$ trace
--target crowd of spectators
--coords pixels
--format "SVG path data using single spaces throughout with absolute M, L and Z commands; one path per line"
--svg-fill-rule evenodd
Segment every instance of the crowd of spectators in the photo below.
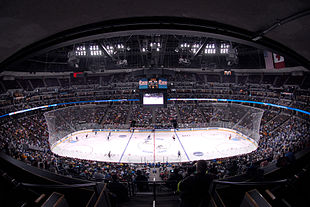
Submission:
M 263 116 L 261 121 L 261 125 L 265 125 L 267 123 L 273 118 L 277 115 L 277 112 L 276 112 L 269 110 L 265 110 L 264 112 L 264 116 Z
M 156 124 L 157 125 L 167 126 L 171 126 L 171 122 L 174 120 L 177 120 L 178 115 L 177 110 L 177 108 L 173 105 L 168 105 L 167 108 L 155 108 Z
M 138 127 L 147 127 L 153 125 L 153 122 L 152 117 L 153 117 L 152 113 L 152 109 L 150 108 L 142 107 L 138 105 L 133 105 L 131 111 L 131 120 L 135 120 Z
M 50 151 L 47 126 L 42 110 L 0 119 L 0 150 L 14 158 L 36 167 L 66 176 L 95 181 L 110 180 L 110 189 L 117 188 L 117 182 L 144 182 L 148 180 L 153 166 L 142 164 L 121 164 L 78 159 L 74 158 L 57 156 Z M 212 122 L 229 121 L 236 124 L 241 113 L 247 118 L 253 118 L 234 108 L 225 113 L 223 109 L 205 104 L 201 104 L 194 101 L 179 101 L 168 104 L 166 108 L 145 108 L 133 103 L 119 104 L 112 104 L 93 107 L 82 106 L 66 107 L 57 122 L 56 131 L 87 129 L 88 126 L 104 128 L 119 128 L 128 126 L 131 121 L 136 120 L 136 127 L 149 128 L 154 126 L 158 128 L 172 127 L 172 121 L 176 120 L 180 127 L 190 127 Z M 298 81 L 287 76 L 266 75 L 258 76 L 247 75 L 243 76 L 221 77 L 221 75 L 205 75 L 185 73 L 178 73 L 172 77 L 167 77 L 169 85 L 168 98 L 190 98 L 233 99 L 264 102 L 297 108 L 310 111 L 310 101 L 309 90 L 301 90 L 308 87 L 309 81 Z M 2 114 L 43 105 L 62 102 L 81 101 L 96 99 L 116 99 L 139 98 L 137 77 L 122 74 L 109 76 L 81 78 L 70 82 L 68 78 L 59 78 L 24 80 L 2 81 L 1 88 L 0 113 Z M 263 168 L 273 163 L 281 166 L 286 162 L 293 162 L 294 158 L 292 154 L 310 146 L 310 124 L 308 120 L 308 116 L 303 119 L 292 115 L 292 111 L 285 110 L 268 106 L 258 105 L 265 110 L 261 121 L 260 130 L 260 138 L 258 148 L 250 153 L 227 158 L 208 160 L 204 168 L 216 178 L 225 178 L 232 176 L 250 173 L 252 169 Z M 165 181 L 179 181 L 192 175 L 195 170 L 192 163 L 158 164 L 160 178 Z M 148 191 L 147 186 L 138 183 L 138 191 Z M 176 191 L 178 187 L 173 183 L 167 186 Z M 13 93 L 6 91 L 9 89 L 19 90 Z M 181 187 L 181 193 L 184 193 L 184 187 L 185 181 Z M 283 86 L 284 82 L 291 86 Z M 279 90 L 275 90 L 272 86 L 276 86 Z M 91 123 L 96 125 L 82 125 Z
M 196 105 L 182 105 L 179 107 L 179 111 L 181 119 L 181 123 L 187 125 L 185 124 L 190 124 L 203 123 L 203 115 L 199 109 Z
M 40 110 L 28 116 L 22 116 L 18 118 L 11 117 L 1 120 L 1 132 L 0 130 L 1 149 L 16 159 L 21 160 L 31 165 L 64 175 L 87 179 L 110 178 L 112 174 L 116 174 L 122 181 L 129 180 L 133 181 L 137 169 L 142 166 L 133 166 L 125 164 L 115 164 L 61 157 L 53 154 L 49 148 L 47 127 L 43 113 Z M 261 126 L 261 136 L 258 149 L 251 153 L 233 157 L 214 160 L 207 162 L 209 168 L 220 178 L 245 173 L 249 167 L 254 163 L 262 163 L 263 167 L 269 162 L 274 162 L 281 157 L 290 151 L 295 152 L 305 148 L 309 143 L 310 132 L 309 123 L 305 120 L 296 117 L 292 117 L 287 121 L 288 115 L 278 114 L 274 119 Z M 166 123 L 172 119 L 176 118 L 177 112 L 175 107 L 171 106 L 165 110 L 156 110 L 157 117 L 165 117 Z M 120 123 L 114 114 L 119 113 L 124 114 L 130 110 L 122 105 L 110 107 L 110 115 L 106 114 L 106 120 L 116 120 L 116 123 Z M 190 114 L 185 117 L 195 116 L 198 108 L 191 105 L 186 107 L 180 112 L 180 116 L 186 113 Z M 167 180 L 170 175 L 170 169 L 162 167 L 160 171 L 160 175 L 163 180 Z M 132 108 L 131 114 L 141 118 L 141 124 L 143 119 L 144 113 L 138 113 L 133 110 L 140 110 L 140 107 L 136 106 Z M 149 168 L 140 171 L 147 175 L 149 174 Z M 263 119 L 270 119 L 269 115 L 275 113 L 267 113 Z M 152 119 L 152 115 L 148 115 L 148 120 Z M 172 112 L 170 117 L 167 116 L 168 112 Z M 202 113 L 208 113 L 204 109 Z M 93 119 L 98 121 L 98 117 Z M 207 111 L 210 114 L 212 110 Z M 124 117 L 122 122 L 125 122 Z M 183 109 L 181 105 L 179 108 Z
M 274 81 L 269 82 L 263 81 L 261 85 L 256 85 L 251 82 L 257 83 L 257 77 L 260 80 L 269 80 L 270 77 L 266 79 L 265 76 L 254 76 L 250 75 L 244 76 L 237 76 L 236 81 L 228 84 L 221 82 L 220 74 L 213 75 L 182 73 L 177 73 L 173 76 L 166 77 L 169 84 L 170 94 L 177 96 L 191 97 L 230 98 L 239 98 L 248 100 L 269 99 L 265 102 L 281 104 L 287 106 L 293 106 L 300 101 L 305 103 L 309 102 L 309 94 L 301 89 L 300 82 L 295 82 L 295 84 L 287 86 L 285 85 L 281 86 L 281 90 L 276 91 L 272 86 Z M 5 93 L 0 96 L 9 96 L 5 99 L 10 101 L 10 105 L 14 104 L 19 101 L 24 102 L 28 101 L 42 100 L 46 103 L 48 100 L 55 99 L 65 100 L 66 98 L 93 97 L 109 98 L 113 97 L 124 98 L 130 98 L 135 92 L 140 77 L 136 77 L 124 74 L 102 76 L 90 76 L 86 78 L 81 78 L 82 81 L 70 82 L 70 78 L 65 78 L 29 79 L 17 79 L 12 82 L 8 81 L 2 82 L 6 89 L 12 88 L 11 85 L 19 85 L 23 87 L 19 90 L 20 96 L 16 97 L 9 93 Z M 273 75 L 270 80 L 281 79 L 280 76 Z M 243 79 L 249 81 L 241 85 Z M 30 82 L 40 82 L 40 84 L 30 84 Z M 285 76 L 286 80 L 289 77 Z
M 113 124 L 112 125 L 117 128 L 118 125 L 126 124 L 127 117 L 129 113 L 130 107 L 127 105 L 116 105 L 118 106 L 109 107 L 108 111 L 109 115 L 105 117 L 103 122 L 102 123 L 103 126 L 107 124 L 109 125 Z
M 56 173 L 68 176 L 92 180 L 99 180 L 106 179 L 112 181 L 115 176 L 121 181 L 133 181 L 138 177 L 144 176 L 148 178 L 152 166 L 144 165 L 137 165 L 119 164 L 75 159 L 67 157 L 60 157 L 52 153 L 49 148 L 48 133 L 46 122 L 43 113 L 39 110 L 32 113 L 0 119 L 0 149 L 14 158 L 25 162 L 31 165 Z M 65 130 L 69 125 L 73 128 L 84 123 L 94 123 L 103 128 L 117 128 L 123 125 L 129 125 L 131 121 L 135 119 L 137 127 L 147 128 L 151 126 L 164 127 L 172 127 L 172 121 L 176 120 L 180 126 L 187 127 L 197 124 L 215 122 L 228 120 L 234 123 L 238 121 L 230 118 L 237 118 L 236 114 L 245 114 L 233 108 L 229 113 L 224 113 L 216 107 L 191 101 L 183 102 L 179 101 L 168 104 L 166 108 L 146 108 L 134 103 L 104 105 L 92 108 L 81 106 L 78 111 L 73 107 L 62 114 L 63 119 L 58 120 L 57 130 Z M 275 91 L 272 87 L 273 83 L 279 83 L 280 79 L 275 76 L 271 77 L 263 76 L 239 76 L 231 80 L 222 79 L 218 76 L 210 76 L 185 73 L 178 73 L 173 77 L 167 77 L 169 85 L 168 97 L 190 97 L 220 99 L 218 98 L 257 101 L 278 104 L 306 110 L 310 108 L 310 94 L 300 89 L 295 82 L 296 87 L 289 87 L 283 86 L 280 91 Z M 32 87 L 29 80 L 18 80 L 24 90 L 17 93 L 10 94 L 2 90 L 0 109 L 1 114 L 53 103 L 60 102 L 66 102 L 95 99 L 135 98 L 139 95 L 133 89 L 137 89 L 137 78 L 123 74 L 115 76 L 89 77 L 84 80 L 74 82 L 70 85 L 68 80 L 57 78 L 41 81 L 32 81 Z M 263 167 L 284 157 L 289 153 L 300 151 L 309 145 L 309 121 L 290 115 L 287 110 L 262 106 L 265 110 L 261 123 L 259 145 L 258 149 L 248 154 L 207 161 L 207 169 L 218 178 L 224 178 L 245 173 L 255 165 Z M 169 180 L 173 176 L 182 175 L 182 178 L 191 173 L 191 163 L 170 165 L 161 165 L 159 173 L 162 180 Z M 44 85 L 52 87 L 38 89 L 33 87 Z M 10 88 L 14 88 L 10 82 L 4 82 Z M 69 115 L 71 121 L 67 122 Z
M 273 116 L 275 117 L 271 119 L 269 123 L 270 124 L 264 125 L 263 124 L 264 132 L 269 133 L 271 132 L 282 124 L 289 119 L 289 115 L 285 114 L 279 114 L 275 116 Z

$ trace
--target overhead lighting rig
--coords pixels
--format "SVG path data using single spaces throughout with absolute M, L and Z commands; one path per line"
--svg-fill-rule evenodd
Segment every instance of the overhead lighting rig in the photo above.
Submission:
M 191 45 L 191 50 L 190 51 L 194 54 L 196 54 L 199 49 L 201 45 L 197 43 Z
M 90 52 L 90 56 L 102 56 L 103 54 L 101 50 L 100 50 L 98 45 L 91 45 L 89 46 Z
M 204 52 L 204 54 L 216 54 L 216 45 L 213 43 L 208 43 L 210 44 L 206 44 Z
M 220 54 L 228 54 L 228 52 L 230 48 L 230 44 L 225 43 L 221 43 L 220 46 Z
M 144 39 L 142 43 L 141 52 L 144 53 L 150 52 L 153 51 L 159 52 L 161 50 L 162 46 L 162 44 L 158 41 L 159 42 L 153 41 L 149 43 L 149 40 L 148 39 Z
M 78 56 L 86 56 L 86 47 L 84 46 L 80 46 L 76 47 L 75 51 L 75 55 Z
M 111 55 L 115 54 L 115 48 L 113 46 L 109 45 L 108 45 L 105 47 L 108 54 Z
M 75 50 L 75 55 L 78 56 L 103 56 L 105 52 L 107 56 L 108 54 L 109 56 L 114 55 L 117 53 L 125 52 L 126 50 L 128 51 L 131 49 L 128 47 L 124 47 L 126 46 L 122 43 L 118 43 L 116 44 L 109 44 L 103 45 L 105 44 L 99 44 L 81 45 L 76 47 Z

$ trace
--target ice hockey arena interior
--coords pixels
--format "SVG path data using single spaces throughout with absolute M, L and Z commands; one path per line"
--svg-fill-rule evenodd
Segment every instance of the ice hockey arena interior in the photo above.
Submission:
M 144 1 L 140 0 L 126 1 L 119 0 L 109 1 L 42 1 L 33 0 L 29 1 L 0 1 L 0 206 L 9 207 L 68 207 L 228 207 L 273 206 L 290 207 L 310 205 L 310 48 L 310 2 L 303 0 L 204 1 L 200 0 L 184 1 Z

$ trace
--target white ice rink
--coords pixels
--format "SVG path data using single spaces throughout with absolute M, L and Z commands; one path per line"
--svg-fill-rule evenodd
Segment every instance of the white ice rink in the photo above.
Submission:
M 160 162 L 185 162 L 203 159 L 206 160 L 226 157 L 248 153 L 257 149 L 257 143 L 253 140 L 231 129 L 218 128 L 216 129 L 207 129 L 174 131 L 164 131 L 156 130 L 155 132 L 149 131 L 140 131 L 136 130 L 133 134 L 129 131 L 112 131 L 109 140 L 108 137 L 109 131 L 100 131 L 96 132 L 89 130 L 80 131 L 69 135 L 56 143 L 51 147 L 53 152 L 61 156 L 92 160 L 112 162 L 135 163 L 147 163 Z

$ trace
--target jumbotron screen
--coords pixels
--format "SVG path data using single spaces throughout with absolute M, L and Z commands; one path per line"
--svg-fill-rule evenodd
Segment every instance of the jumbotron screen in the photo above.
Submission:
M 146 93 L 144 94 L 143 95 L 143 105 L 163 105 L 164 103 L 164 94 L 162 93 Z
M 167 89 L 167 79 L 163 78 L 152 78 L 150 79 L 144 78 L 139 80 L 139 89 Z

